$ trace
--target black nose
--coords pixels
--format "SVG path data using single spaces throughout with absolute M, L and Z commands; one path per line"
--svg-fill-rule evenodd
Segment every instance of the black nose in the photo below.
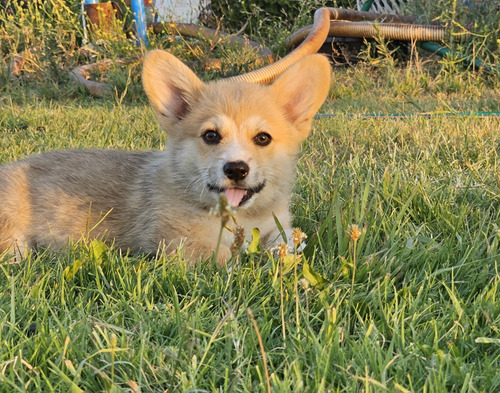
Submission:
M 224 173 L 229 179 L 234 181 L 243 180 L 248 174 L 249 170 L 249 166 L 245 162 L 241 161 L 237 161 L 235 162 L 229 162 L 224 165 L 223 169 Z

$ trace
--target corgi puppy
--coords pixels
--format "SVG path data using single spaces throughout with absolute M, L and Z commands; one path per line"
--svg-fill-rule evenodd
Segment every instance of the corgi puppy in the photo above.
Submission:
M 289 203 L 297 156 L 301 142 L 308 136 L 314 115 L 327 97 L 330 83 L 330 67 L 327 59 L 320 55 L 308 56 L 288 69 L 270 85 L 231 82 L 223 80 L 205 83 L 177 58 L 165 51 L 155 50 L 146 54 L 143 70 L 144 89 L 155 111 L 160 127 L 167 133 L 167 145 L 165 151 L 134 152 L 106 150 L 77 150 L 49 152 L 0 166 L 0 255 L 14 253 L 20 259 L 28 249 L 39 246 L 65 247 L 69 240 L 101 238 L 121 249 L 136 253 L 156 253 L 162 243 L 172 250 L 182 246 L 186 257 L 193 262 L 211 256 L 218 244 L 221 220 L 209 212 L 219 201 L 219 194 L 225 194 L 239 226 L 243 226 L 247 239 L 253 228 L 259 228 L 263 245 L 268 246 L 281 241 L 273 213 L 285 229 L 290 227 Z M 221 265 L 231 257 L 230 246 L 234 238 L 230 231 L 223 230 L 216 259 Z

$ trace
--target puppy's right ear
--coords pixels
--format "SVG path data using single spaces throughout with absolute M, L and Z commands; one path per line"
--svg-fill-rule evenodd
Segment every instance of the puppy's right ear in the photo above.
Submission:
M 142 78 L 145 91 L 156 112 L 161 127 L 166 131 L 174 124 L 186 116 L 194 102 L 204 85 L 202 81 L 185 65 L 181 61 L 171 54 L 165 51 L 159 50 L 154 50 L 146 54 L 144 62 Z

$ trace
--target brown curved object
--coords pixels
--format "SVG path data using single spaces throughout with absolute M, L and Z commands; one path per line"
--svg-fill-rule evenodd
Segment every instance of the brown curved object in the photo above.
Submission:
M 414 25 L 390 23 L 359 22 L 339 21 L 330 21 L 329 36 L 361 38 L 375 38 L 380 36 L 395 40 L 438 41 L 444 40 L 446 35 L 446 28 L 441 26 L 427 25 Z M 285 41 L 285 46 L 292 48 L 301 43 L 314 27 L 310 25 L 299 30 L 290 36 Z
M 349 9 L 345 9 L 333 8 L 328 8 L 330 15 L 330 19 L 333 20 L 358 21 L 377 21 L 387 23 L 403 23 L 412 24 L 416 22 L 416 17 L 410 16 L 405 16 L 390 14 L 371 12 L 353 10 Z
M 446 28 L 439 26 L 419 25 L 415 25 L 388 23 L 379 24 L 371 22 L 352 22 L 334 21 L 330 23 L 330 30 L 329 34 L 333 36 L 339 36 L 349 34 L 349 37 L 360 38 L 374 38 L 380 36 L 395 40 L 439 41 L 445 39 Z
M 71 71 L 69 75 L 70 77 L 86 89 L 89 94 L 96 97 L 101 97 L 109 95 L 112 93 L 112 88 L 107 84 L 90 80 L 89 77 L 90 72 L 96 68 L 99 68 L 99 63 L 93 63 L 91 64 L 83 65 L 76 68 Z
M 269 83 L 291 66 L 306 56 L 317 52 L 324 42 L 328 35 L 330 16 L 330 8 L 320 8 L 315 12 L 313 28 L 302 44 L 293 51 L 278 61 L 260 69 L 247 73 L 232 77 L 226 79 L 229 81 L 237 82 L 260 83 Z
M 226 40 L 235 45 L 249 46 L 255 49 L 260 57 L 265 58 L 272 61 L 273 57 L 273 53 L 265 46 L 243 37 L 226 33 L 221 31 L 194 24 L 178 23 L 155 23 L 152 25 L 154 33 L 159 33 L 167 27 L 174 31 L 177 31 L 181 35 L 187 36 L 195 38 L 202 37 L 208 40 L 216 41 L 221 40 Z
M 101 97 L 113 94 L 113 88 L 106 83 L 98 82 L 90 80 L 90 73 L 97 69 L 101 70 L 114 63 L 115 61 L 108 59 L 107 59 L 94 63 L 80 66 L 72 70 L 69 75 L 73 79 L 87 90 L 90 95 L 97 97 Z M 122 64 L 126 64 L 135 61 L 140 60 L 143 56 L 132 56 L 127 58 L 117 59 L 115 63 Z
M 331 30 L 330 26 L 332 21 L 338 24 L 340 20 L 355 21 L 373 21 L 377 20 L 383 22 L 415 23 L 416 19 L 415 17 L 357 11 L 353 10 L 324 7 L 318 9 L 314 15 L 314 21 L 313 25 L 300 30 L 285 41 L 285 45 L 292 47 L 300 43 L 298 47 L 286 56 L 274 63 L 255 71 L 229 78 L 230 81 L 245 82 L 269 83 L 282 73 L 289 67 L 304 57 L 311 54 L 316 53 L 325 41 Z M 352 25 L 347 26 L 351 33 L 361 34 L 359 31 L 363 28 L 371 34 L 378 28 L 373 25 L 360 27 Z M 410 36 L 412 33 L 402 33 L 399 31 L 395 36 Z M 432 30 L 432 34 L 436 34 L 435 26 L 426 26 Z M 421 32 L 421 28 L 418 27 L 414 30 Z M 437 33 L 436 37 L 440 37 L 441 33 Z M 356 23 L 354 22 L 341 22 L 344 23 Z M 341 27 L 339 25 L 334 28 Z M 415 39 L 413 35 L 411 39 Z

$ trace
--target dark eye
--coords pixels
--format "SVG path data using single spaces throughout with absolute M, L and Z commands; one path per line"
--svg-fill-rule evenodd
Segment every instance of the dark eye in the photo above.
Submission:
M 207 130 L 202 136 L 203 139 L 205 143 L 210 144 L 219 144 L 222 138 L 220 134 L 217 131 L 213 130 Z
M 262 132 L 261 132 L 254 137 L 254 143 L 257 145 L 261 146 L 265 146 L 269 145 L 272 140 L 272 138 L 268 133 Z

